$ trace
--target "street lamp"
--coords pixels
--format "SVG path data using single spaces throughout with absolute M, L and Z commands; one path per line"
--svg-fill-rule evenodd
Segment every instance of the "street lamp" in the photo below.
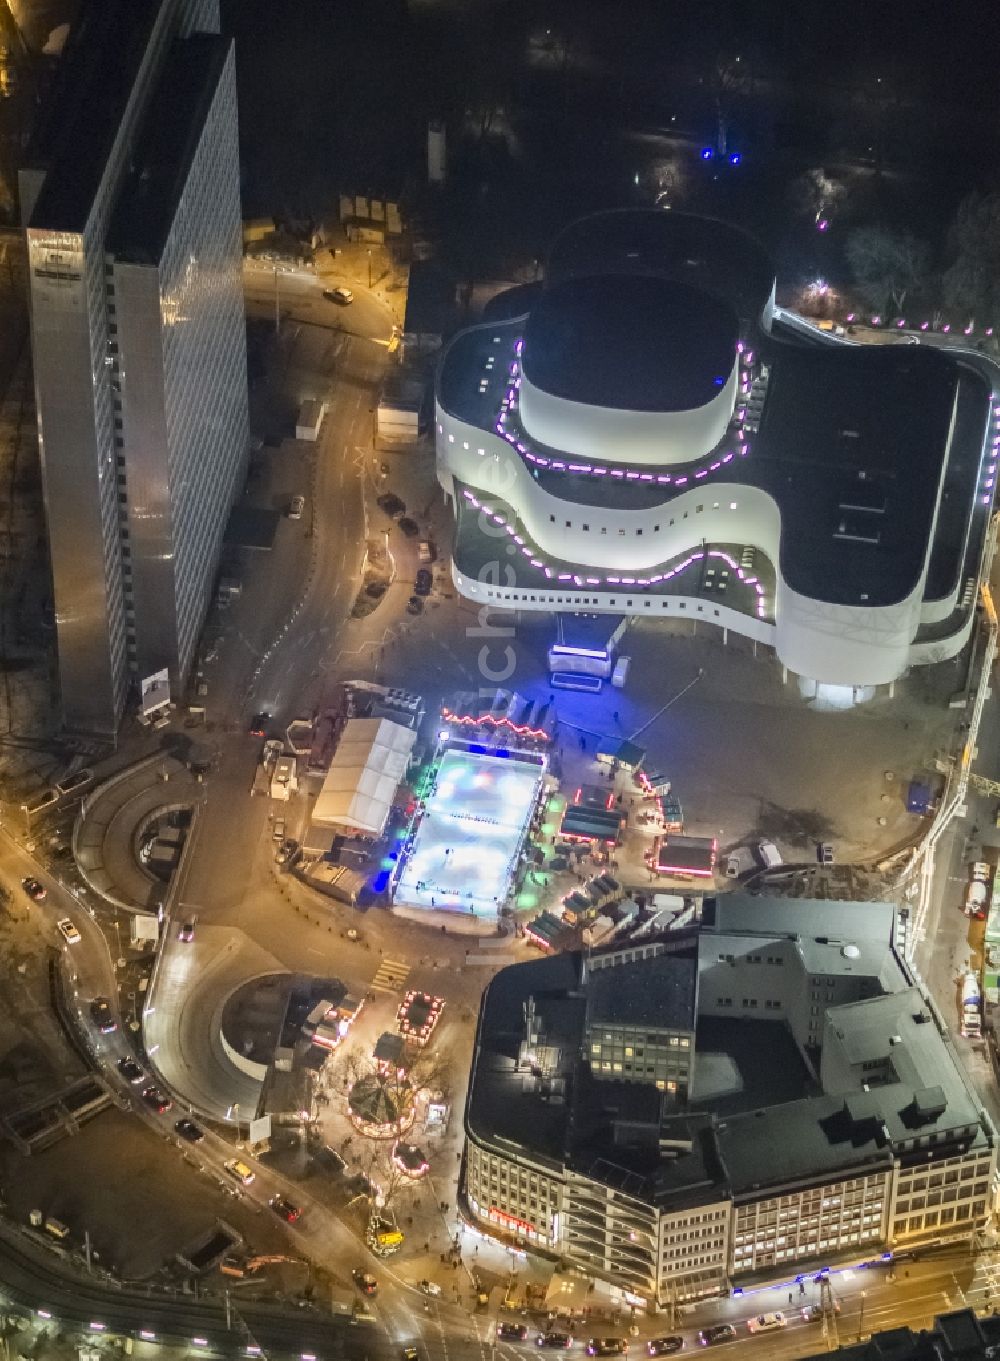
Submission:
M 866 1297 L 867 1292 L 862 1289 L 859 1316 L 859 1325 L 858 1329 L 857 1342 L 860 1343 L 862 1339 L 863 1331 L 864 1314 Z
M 370 291 L 373 286 L 373 276 L 372 253 L 371 247 L 367 249 L 368 264 L 368 285 Z

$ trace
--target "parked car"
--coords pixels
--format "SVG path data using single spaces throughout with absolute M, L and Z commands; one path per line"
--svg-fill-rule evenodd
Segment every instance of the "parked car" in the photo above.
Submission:
M 419 1287 L 425 1294 L 436 1297 L 438 1297 L 442 1294 L 441 1286 L 435 1282 L 424 1279 L 419 1282 Z
M 658 1357 L 670 1355 L 682 1349 L 684 1345 L 684 1339 L 680 1336 L 672 1335 L 659 1338 L 650 1339 L 647 1343 L 647 1354 L 651 1357 Z
M 302 1213 L 301 1208 L 293 1204 L 281 1194 L 277 1194 L 269 1200 L 269 1207 L 280 1217 L 289 1223 L 294 1223 L 300 1218 Z
M 510 1341 L 522 1341 L 526 1340 L 528 1333 L 527 1325 L 510 1322 L 500 1322 L 497 1326 L 496 1333 L 498 1338 Z
M 371 1273 L 367 1272 L 360 1268 L 355 1268 L 352 1272 L 352 1279 L 359 1290 L 366 1296 L 372 1296 L 376 1294 L 378 1289 L 378 1284 L 377 1280 Z
M 172 1101 L 155 1084 L 151 1084 L 143 1089 L 142 1096 L 144 1101 L 159 1114 L 164 1114 L 172 1108 Z
M 63 937 L 67 944 L 73 945 L 79 943 L 81 939 L 80 933 L 70 918 L 60 918 L 56 924 L 57 929 Z
M 118 1060 L 117 1067 L 121 1075 L 132 1085 L 136 1085 L 145 1080 L 146 1074 L 142 1067 L 133 1059 L 129 1057 Z
M 423 600 L 420 596 L 412 595 L 407 602 L 406 610 L 409 615 L 416 616 L 421 614 L 423 610 Z
M 260 737 L 266 736 L 266 731 L 271 716 L 269 712 L 265 711 L 260 711 L 254 715 L 250 721 L 248 732 L 252 735 Z
M 286 838 L 286 822 L 284 818 L 276 818 L 272 826 L 272 841 L 279 843 L 283 843 Z
M 324 299 L 338 304 L 344 306 L 351 304 L 355 298 L 352 290 L 344 286 L 340 286 L 332 289 L 323 289 L 323 295 Z
M 572 1339 L 570 1334 L 558 1331 L 547 1331 L 539 1334 L 536 1340 L 536 1346 L 543 1348 L 564 1349 L 571 1345 Z
M 422 564 L 429 564 L 435 561 L 436 555 L 436 550 L 434 544 L 428 540 L 421 540 L 418 546 L 418 561 Z
M 628 1347 L 626 1339 L 615 1337 L 606 1337 L 604 1338 L 591 1338 L 587 1345 L 587 1354 L 591 1356 L 606 1357 L 626 1354 Z
M 244 1186 L 250 1186 L 255 1181 L 255 1173 L 247 1164 L 237 1159 L 233 1159 L 224 1163 L 224 1170 L 232 1177 Z
M 92 1021 L 102 1034 L 111 1033 L 117 1029 L 117 1025 L 109 999 L 99 995 L 91 1001 L 89 1009 Z
M 416 573 L 414 585 L 414 594 L 418 596 L 426 596 L 431 592 L 433 581 L 433 577 L 431 571 L 425 568 L 421 568 Z
M 748 1331 L 754 1334 L 775 1331 L 786 1327 L 787 1321 L 783 1313 L 779 1311 L 775 1311 L 755 1316 L 747 1320 Z
M 295 520 L 301 519 L 305 505 L 305 500 L 304 496 L 300 494 L 293 497 L 289 505 L 288 514 L 289 518 Z
M 25 893 L 35 902 L 42 902 L 46 899 L 47 891 L 44 886 L 40 881 L 32 877 L 26 877 L 21 880 L 21 885 Z
M 698 1340 L 701 1346 L 711 1346 L 731 1342 L 737 1339 L 737 1329 L 731 1324 L 725 1323 L 708 1327 L 699 1331 Z
M 176 1133 L 181 1137 L 192 1144 L 200 1142 L 205 1138 L 204 1131 L 191 1120 L 185 1117 L 175 1122 L 174 1128 Z
M 181 942 L 189 943 L 194 939 L 195 926 L 195 922 L 193 918 L 182 923 L 178 932 L 178 938 Z

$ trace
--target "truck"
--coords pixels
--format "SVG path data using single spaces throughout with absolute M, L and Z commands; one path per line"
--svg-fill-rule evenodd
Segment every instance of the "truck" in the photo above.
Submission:
M 978 977 L 975 972 L 969 971 L 963 975 L 961 986 L 960 1017 L 960 1032 L 963 1037 L 977 1039 L 981 1038 L 981 1013 L 982 1009 L 981 990 Z
M 993 872 L 992 866 L 986 861 L 976 861 L 970 867 L 970 879 L 966 889 L 963 909 L 968 917 L 983 920 L 987 916 Z

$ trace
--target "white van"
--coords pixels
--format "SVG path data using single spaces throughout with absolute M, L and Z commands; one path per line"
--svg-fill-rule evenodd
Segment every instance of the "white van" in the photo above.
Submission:
M 726 861 L 726 875 L 731 878 L 738 878 L 750 872 L 756 868 L 753 857 L 749 849 L 745 847 L 739 847 L 729 854 Z
M 762 840 L 757 843 L 757 853 L 765 869 L 772 869 L 783 865 L 783 859 L 775 843 L 769 840 Z

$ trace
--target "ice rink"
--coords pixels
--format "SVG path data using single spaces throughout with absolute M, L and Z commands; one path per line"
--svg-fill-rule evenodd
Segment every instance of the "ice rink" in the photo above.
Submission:
M 542 767 L 505 757 L 451 750 L 444 753 L 411 849 L 394 894 L 395 901 L 406 904 L 493 915 L 506 899 L 522 841 L 543 776 Z

